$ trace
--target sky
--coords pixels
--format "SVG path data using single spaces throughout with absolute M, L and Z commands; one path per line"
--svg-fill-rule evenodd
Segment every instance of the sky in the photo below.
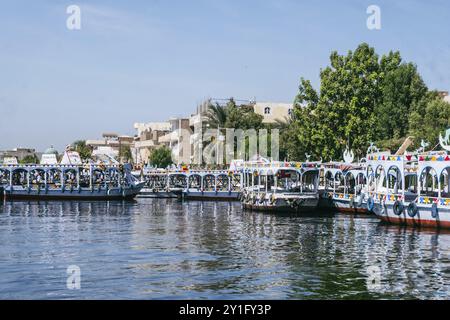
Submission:
M 297 92 L 300 77 L 309 78 L 318 89 L 320 69 L 328 66 L 330 53 L 335 50 L 343 55 L 365 41 L 375 48 L 379 55 L 398 49 L 405 61 L 416 63 L 429 89 L 450 90 L 450 0 L 370 0 L 313 0 L 168 0 L 124 1 L 102 0 L 81 1 L 49 0 L 0 0 L 0 150 L 22 147 L 36 148 L 39 152 L 52 145 L 61 150 L 74 140 L 100 138 L 103 131 L 134 135 L 133 123 L 163 121 L 171 117 L 188 116 L 194 112 L 198 103 L 209 97 L 218 98 L 255 99 L 259 101 L 292 102 Z M 78 5 L 81 10 L 81 30 L 69 30 L 65 24 L 69 16 L 66 12 L 69 5 Z M 367 7 L 372 4 L 381 7 L 381 30 L 367 29 Z

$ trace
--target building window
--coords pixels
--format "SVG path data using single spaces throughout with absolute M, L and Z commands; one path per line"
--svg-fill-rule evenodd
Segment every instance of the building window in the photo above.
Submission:
M 290 115 L 292 115 L 292 110 L 293 112 L 292 108 L 289 108 L 288 111 L 288 115 L 292 116 Z
M 271 114 L 271 108 L 270 107 L 266 107 L 264 110 L 264 114 L 269 115 Z

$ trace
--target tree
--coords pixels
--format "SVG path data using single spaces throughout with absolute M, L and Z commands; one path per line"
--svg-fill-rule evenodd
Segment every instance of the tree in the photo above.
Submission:
M 211 105 L 209 106 L 205 116 L 206 120 L 205 124 L 210 127 L 212 128 L 225 127 L 225 125 L 227 118 L 227 111 L 226 109 L 228 105 L 226 106 L 220 106 L 220 105 L 216 103 L 216 105 Z M 230 104 L 234 104 L 234 100 L 230 99 L 229 105 Z
M 340 159 L 347 145 L 354 150 L 357 156 L 364 156 L 370 142 L 381 142 L 387 145 L 395 146 L 406 137 L 410 130 L 409 116 L 418 106 L 428 90 L 413 63 L 403 63 L 399 52 L 390 52 L 380 58 L 368 44 L 362 43 L 354 52 L 350 50 L 345 56 L 333 51 L 330 56 L 330 65 L 320 71 L 320 91 L 318 92 L 312 87 L 310 82 L 302 78 L 300 82 L 299 92 L 294 101 L 294 118 L 291 127 L 283 133 L 283 142 L 290 157 L 294 156 L 296 160 L 304 159 L 306 153 L 317 159 L 332 160 Z
M 422 79 L 418 73 L 417 68 L 414 64 L 410 63 L 400 64 L 401 58 L 397 55 L 395 56 L 396 64 L 395 69 L 390 66 L 388 70 L 382 70 L 384 75 L 381 84 L 381 88 L 382 94 L 380 102 L 376 106 L 374 111 L 376 116 L 376 129 L 378 139 L 399 139 L 403 138 L 408 134 L 409 126 L 409 120 L 408 116 L 411 112 L 413 107 L 417 104 L 419 100 L 427 94 L 428 90 Z M 381 65 L 383 66 L 383 60 Z
M 172 154 L 171 150 L 167 147 L 166 146 L 162 146 L 162 147 L 155 149 L 151 154 L 149 158 L 149 160 L 150 164 L 157 167 L 158 168 L 166 168 L 173 163 L 172 158 Z
M 430 143 L 430 148 L 436 147 L 439 142 L 439 135 L 444 133 L 445 130 L 450 127 L 450 104 L 435 96 L 435 98 L 430 100 L 426 103 L 426 107 L 421 110 L 416 110 L 411 113 L 410 120 L 410 132 L 415 138 L 415 147 L 418 147 L 418 145 L 422 139 Z M 430 94 L 429 98 L 434 94 Z
M 23 158 L 20 162 L 20 164 L 37 164 L 39 161 L 36 155 L 34 154 L 32 155 L 28 155 Z
M 253 129 L 258 130 L 263 127 L 263 116 L 258 114 L 254 112 L 253 106 L 249 105 L 243 105 L 237 106 L 234 104 L 229 104 L 226 110 L 227 112 L 227 118 L 225 124 L 226 128 L 240 129 L 244 130 Z
M 119 159 L 126 159 L 126 161 L 128 161 L 132 160 L 132 155 L 130 146 L 121 146 L 119 152 Z
M 91 158 L 92 154 L 92 149 L 88 146 L 86 145 L 86 141 L 84 140 L 78 140 L 72 143 L 72 148 L 77 152 L 78 152 L 82 160 L 86 160 Z

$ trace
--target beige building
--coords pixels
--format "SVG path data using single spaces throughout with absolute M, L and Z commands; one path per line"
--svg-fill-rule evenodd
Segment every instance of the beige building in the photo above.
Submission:
M 450 103 L 450 96 L 448 91 L 439 91 L 438 93 L 439 95 L 445 102 Z
M 278 120 L 282 121 L 287 118 L 290 117 L 293 109 L 293 105 L 288 103 L 266 102 L 256 102 L 253 104 L 254 108 L 254 112 L 263 116 L 263 123 L 273 123 Z
M 172 118 L 169 120 L 170 126 L 170 132 L 160 138 L 159 142 L 169 147 L 172 151 L 172 158 L 175 164 L 187 164 L 191 163 L 191 154 L 192 149 L 191 142 L 191 136 L 193 132 L 190 127 L 190 118 Z
M 11 150 L 0 151 L 0 164 L 2 164 L 5 158 L 16 158 L 19 162 L 23 160 L 27 157 L 35 157 L 39 159 L 41 157 L 41 153 L 36 152 L 36 150 L 32 148 L 22 148 L 18 147 L 20 148 L 15 148 Z
M 137 133 L 132 151 L 133 159 L 135 163 L 147 163 L 152 151 L 166 144 L 161 141 L 161 138 L 167 135 L 171 130 L 171 126 L 170 122 L 153 122 L 149 123 L 135 123 L 134 127 Z
M 92 148 L 93 152 L 93 155 L 108 155 L 114 157 L 118 157 L 120 149 L 128 148 L 132 148 L 134 144 L 134 137 L 125 135 L 119 135 L 115 133 L 105 133 L 102 135 L 102 139 L 94 139 L 86 140 L 86 145 Z

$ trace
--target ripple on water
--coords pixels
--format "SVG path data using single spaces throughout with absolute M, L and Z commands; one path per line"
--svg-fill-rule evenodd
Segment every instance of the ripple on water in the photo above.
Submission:
M 0 205 L 0 240 L 2 244 L 0 258 L 0 298 L 49 299 L 168 299 L 198 299 L 202 298 L 237 299 L 337 299 L 404 298 L 449 299 L 448 285 L 450 276 L 450 234 L 385 225 L 372 216 L 357 216 L 333 214 L 281 215 L 243 212 L 239 203 L 190 202 L 184 203 L 170 199 L 139 199 L 132 202 L 8 202 Z M 68 290 L 66 286 L 68 265 L 78 265 L 81 270 L 81 290 Z M 367 283 L 369 268 L 379 269 L 380 283 L 374 287 Z

